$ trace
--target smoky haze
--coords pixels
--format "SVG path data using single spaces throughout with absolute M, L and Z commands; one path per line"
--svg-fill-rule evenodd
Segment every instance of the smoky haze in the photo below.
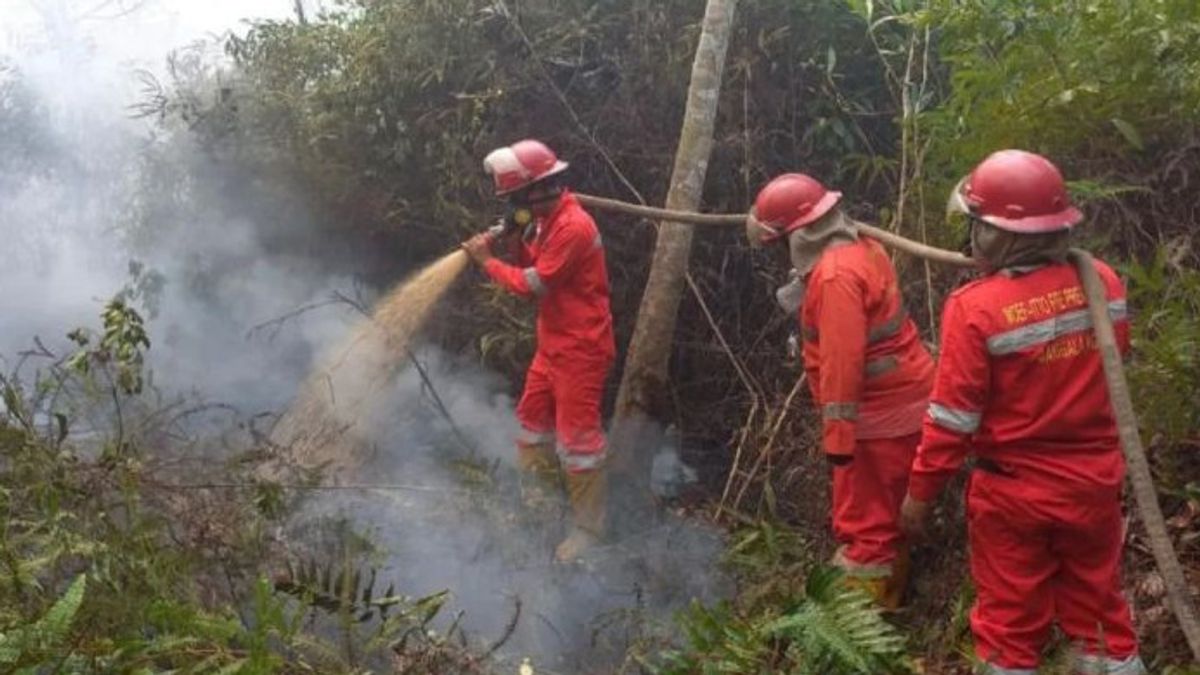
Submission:
M 146 95 L 143 71 L 165 80 L 166 54 L 181 48 L 213 69 L 223 68 L 218 36 L 249 16 L 284 16 L 292 2 L 0 2 L 0 249 L 0 349 L 6 371 L 37 336 L 59 355 L 69 348 L 64 335 L 77 325 L 95 326 L 103 303 L 123 288 L 136 289 L 153 345 L 147 356 L 155 386 L 163 392 L 229 404 L 242 416 L 284 409 L 312 366 L 362 319 L 357 309 L 331 299 L 337 293 L 369 305 L 381 289 L 364 288 L 343 254 L 328 259 L 284 251 L 268 243 L 280 226 L 278 190 L 258 196 L 252 182 L 232 200 L 227 185 L 246 176 L 232 176 L 218 158 L 197 148 L 185 129 L 169 129 L 131 113 Z M 428 345 L 416 351 L 457 430 L 433 404 L 427 382 L 407 367 L 371 411 L 374 422 L 358 482 L 420 488 L 320 494 L 309 500 L 291 530 L 297 549 L 322 554 L 301 539 L 310 528 L 339 519 L 369 534 L 383 556 L 379 574 L 410 596 L 448 589 L 470 632 L 484 642 L 501 634 L 520 600 L 521 620 L 504 653 L 564 672 L 592 672 L 624 647 L 636 622 L 664 625 L 670 613 L 695 597 L 708 599 L 720 593 L 723 581 L 714 568 L 721 541 L 713 532 L 671 518 L 606 547 L 589 566 L 562 568 L 549 563 L 558 529 L 530 523 L 519 515 L 510 441 L 516 431 L 505 381 Z M 298 208 L 287 213 L 287 229 L 294 237 L 316 236 L 314 217 Z M 308 250 L 337 250 L 335 241 Z

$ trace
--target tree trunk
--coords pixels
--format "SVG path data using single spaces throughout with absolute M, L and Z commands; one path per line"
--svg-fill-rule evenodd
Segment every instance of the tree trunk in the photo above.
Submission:
M 669 360 L 692 242 L 692 225 L 673 222 L 661 222 L 651 268 L 640 306 L 617 398 L 613 423 L 614 468 L 630 479 L 621 483 L 645 486 L 647 481 L 652 439 L 652 419 L 665 410 Z M 692 70 L 687 102 L 666 205 L 668 209 L 696 211 L 700 202 L 713 142 L 713 135 L 726 53 L 737 0 L 708 0 Z

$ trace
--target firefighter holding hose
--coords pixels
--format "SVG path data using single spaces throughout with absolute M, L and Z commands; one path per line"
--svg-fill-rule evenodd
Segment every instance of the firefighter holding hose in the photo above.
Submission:
M 954 291 L 944 305 L 940 357 L 933 391 L 902 512 L 902 526 L 910 534 L 920 531 L 934 499 L 970 453 L 975 457 L 966 495 L 971 571 L 978 595 L 970 617 L 977 655 L 991 674 L 1034 675 L 1054 622 L 1078 649 L 1076 672 L 1127 675 L 1144 673 L 1130 611 L 1119 582 L 1124 528 L 1120 501 L 1125 465 L 1086 300 L 1077 272 L 1067 260 L 1069 230 L 1084 217 L 1070 202 L 1060 171 L 1042 156 L 1018 150 L 1004 150 L 987 157 L 954 189 L 949 210 L 969 221 L 973 256 L 986 276 Z M 1111 267 L 1095 262 L 1107 292 L 1108 310 L 1122 351 L 1128 350 L 1129 334 L 1124 287 Z
M 810 388 L 822 414 L 822 447 L 832 471 L 832 510 L 834 534 L 840 545 L 834 559 L 850 583 L 866 589 L 885 609 L 900 606 L 909 571 L 908 547 L 899 528 L 899 514 L 935 368 L 914 323 L 905 311 L 896 274 L 888 255 L 879 242 L 860 233 L 858 225 L 838 207 L 841 196 L 805 174 L 793 173 L 777 177 L 760 190 L 746 225 L 752 247 L 777 242 L 786 244 L 792 265 L 791 281 L 775 294 L 783 310 L 796 318 L 801 329 L 801 353 Z
M 515 444 L 526 502 L 535 501 L 562 475 L 571 509 L 571 528 L 554 553 L 560 563 L 575 560 L 600 540 L 605 529 L 607 488 L 605 463 L 606 441 L 601 422 L 601 405 L 605 384 L 615 356 L 608 277 L 601 237 L 593 220 L 562 181 L 568 165 L 538 140 L 523 140 L 488 154 L 483 166 L 492 179 L 496 195 L 509 201 L 510 213 L 504 224 L 464 242 L 463 248 L 494 282 L 508 291 L 537 302 L 536 349 L 516 412 L 522 430 Z M 493 256 L 493 247 L 506 244 L 515 265 Z

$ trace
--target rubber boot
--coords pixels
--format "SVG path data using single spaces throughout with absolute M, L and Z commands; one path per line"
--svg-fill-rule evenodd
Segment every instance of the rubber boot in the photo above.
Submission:
M 883 609 L 890 609 L 887 605 L 887 593 L 889 580 L 895 575 L 895 565 L 873 564 L 867 565 L 854 562 L 844 555 L 845 547 L 841 545 L 835 553 L 832 564 L 843 571 L 842 584 L 848 588 L 855 588 L 861 590 Z
M 910 550 L 908 544 L 900 544 L 896 558 L 892 563 L 892 572 L 886 579 L 880 604 L 887 611 L 896 611 L 902 606 L 909 579 L 911 568 Z
M 590 549 L 599 543 L 603 536 L 606 524 L 607 472 L 605 468 L 600 468 L 566 475 L 567 493 L 571 508 L 571 526 L 568 535 L 557 547 L 555 557 L 558 562 L 572 562 L 577 560 Z
M 559 504 L 561 494 L 559 461 L 553 443 L 518 443 L 517 465 L 520 471 L 520 492 L 522 502 L 526 509 L 535 512 L 549 512 Z
M 886 609 L 885 604 L 885 600 L 887 577 L 858 576 L 851 574 L 846 574 L 843 578 L 842 583 L 849 588 L 856 588 L 863 591 L 866 594 L 877 604 Z

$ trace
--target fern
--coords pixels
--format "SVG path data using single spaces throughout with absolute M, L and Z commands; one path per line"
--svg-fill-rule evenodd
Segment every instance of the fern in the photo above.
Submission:
M 679 621 L 687 640 L 688 649 L 667 651 L 660 656 L 662 663 L 652 671 L 659 675 L 685 675 L 693 673 L 750 673 L 767 671 L 771 648 L 769 637 L 756 626 L 737 616 L 729 604 L 724 601 L 709 609 L 698 602 L 693 602 L 689 610 L 681 615 Z
M 798 663 L 795 672 L 816 674 L 857 673 L 869 674 L 912 671 L 904 651 L 905 641 L 896 628 L 884 621 L 878 608 L 863 591 L 844 585 L 840 571 L 833 568 L 818 568 L 809 575 L 806 586 L 806 600 L 794 612 L 771 623 L 768 631 L 789 641 L 789 654 Z
M 31 625 L 20 627 L 8 634 L 0 634 L 0 666 L 12 666 L 30 659 L 37 659 L 40 655 L 53 653 L 65 642 L 70 632 L 71 626 L 83 600 L 86 586 L 86 574 L 81 574 L 72 583 L 66 592 L 41 619 Z
M 786 673 L 792 675 L 872 675 L 886 673 L 912 673 L 914 668 L 905 651 L 906 643 L 899 631 L 883 619 L 879 609 L 865 593 L 844 584 L 841 573 L 834 568 L 818 567 L 808 575 L 803 596 L 781 617 L 770 611 L 750 617 L 742 616 L 728 603 L 720 603 L 711 608 L 696 603 L 679 619 L 687 644 L 687 649 L 665 652 L 654 672 L 658 675 L 690 675 L 696 673 Z

